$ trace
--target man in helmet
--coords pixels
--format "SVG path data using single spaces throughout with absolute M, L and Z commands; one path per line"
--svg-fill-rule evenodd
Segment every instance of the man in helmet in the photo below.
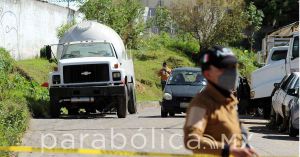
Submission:
M 172 70 L 167 67 L 167 63 L 165 62 L 163 62 L 163 66 L 161 70 L 158 72 L 158 76 L 161 78 L 161 82 L 162 90 L 163 91 L 165 87 L 167 79 L 169 78 L 171 71 Z
M 232 93 L 236 86 L 238 74 L 237 69 L 237 60 L 236 58 L 230 49 L 216 46 L 208 50 L 201 52 L 200 63 L 203 75 L 206 79 L 208 83 L 207 87 L 192 100 L 187 111 L 186 121 L 184 127 L 184 139 L 185 147 L 195 153 L 208 154 L 227 156 L 231 155 L 244 157 L 256 155 L 253 149 L 242 147 L 243 141 L 242 131 L 236 108 L 238 101 Z

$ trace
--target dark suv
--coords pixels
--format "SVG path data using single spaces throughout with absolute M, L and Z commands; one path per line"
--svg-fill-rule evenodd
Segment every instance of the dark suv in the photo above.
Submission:
M 205 79 L 201 73 L 201 68 L 196 68 L 187 67 L 183 68 L 177 68 L 173 70 L 172 71 L 171 75 L 168 80 L 164 90 L 163 97 L 161 104 L 161 117 L 166 117 L 169 115 L 174 117 L 176 113 L 180 114 L 181 113 L 185 113 L 188 106 L 193 97 L 205 87 L 207 83 Z

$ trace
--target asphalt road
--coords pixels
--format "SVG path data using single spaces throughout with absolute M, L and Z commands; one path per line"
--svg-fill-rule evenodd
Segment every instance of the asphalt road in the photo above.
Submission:
M 125 119 L 119 119 L 114 115 L 99 115 L 92 117 L 85 116 L 75 117 L 63 117 L 60 119 L 31 119 L 30 126 L 23 139 L 23 145 L 29 146 L 49 148 L 55 147 L 66 148 L 86 148 L 97 149 L 120 150 L 136 151 L 157 152 L 188 154 L 191 153 L 183 148 L 182 137 L 183 132 L 182 128 L 184 121 L 184 115 L 180 115 L 170 118 L 160 118 L 160 108 L 157 106 L 148 105 L 148 107 L 140 108 L 138 114 L 130 115 Z M 280 134 L 275 131 L 271 131 L 265 128 L 266 120 L 256 119 L 245 117 L 240 118 L 249 132 L 249 141 L 256 150 L 260 156 L 299 156 L 298 147 L 299 149 L 299 138 L 291 138 L 286 134 Z M 53 156 L 65 157 L 84 156 L 76 154 L 52 154 L 30 153 L 20 153 L 19 156 L 24 157 Z

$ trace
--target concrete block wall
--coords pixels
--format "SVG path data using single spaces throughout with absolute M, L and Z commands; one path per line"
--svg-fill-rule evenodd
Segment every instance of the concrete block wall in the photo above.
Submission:
M 0 0 L 0 47 L 7 49 L 16 60 L 31 58 L 38 56 L 41 48 L 45 45 L 50 44 L 54 44 L 58 43 L 57 32 L 57 28 L 63 24 L 74 18 L 75 11 L 53 4 L 38 0 Z

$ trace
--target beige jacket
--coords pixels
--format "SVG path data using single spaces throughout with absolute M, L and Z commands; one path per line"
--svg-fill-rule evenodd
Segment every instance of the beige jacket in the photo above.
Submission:
M 242 143 L 242 138 L 240 125 L 236 108 L 238 102 L 236 98 L 232 95 L 228 98 L 226 98 L 209 83 L 206 88 L 194 98 L 188 108 L 187 113 L 186 120 L 184 128 L 184 142 L 187 149 L 191 150 L 195 153 L 208 154 L 221 155 L 222 149 L 226 143 L 231 146 L 241 147 Z

